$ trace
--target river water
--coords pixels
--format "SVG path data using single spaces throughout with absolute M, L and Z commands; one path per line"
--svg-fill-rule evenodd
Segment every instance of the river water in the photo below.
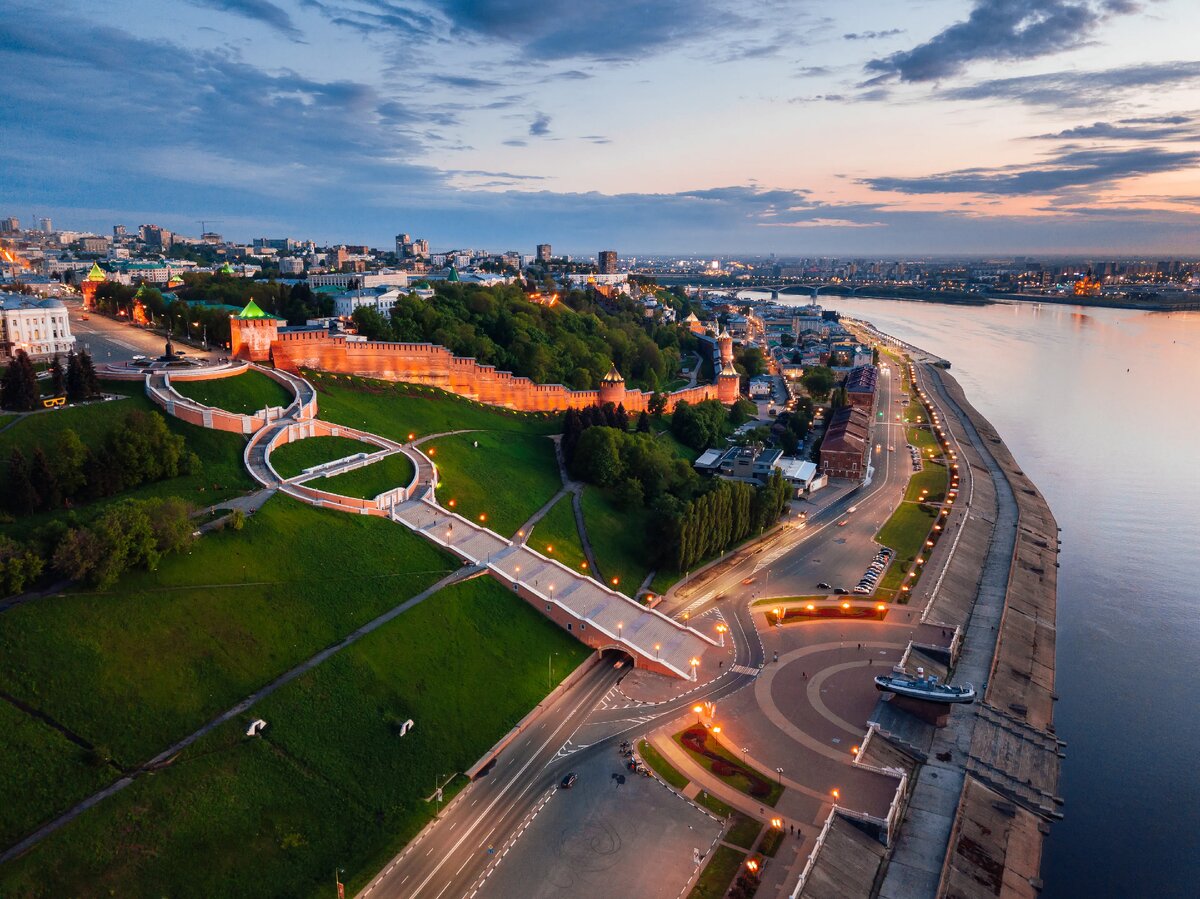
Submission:
M 947 359 L 972 404 L 994 424 L 1020 464 L 1045 495 L 1062 531 L 1057 614 L 1057 733 L 1068 743 L 1061 784 L 1066 819 L 1053 825 L 1043 861 L 1044 899 L 1103 896 L 1140 897 L 1195 896 L 1200 888 L 1200 598 L 1196 577 L 1200 552 L 1200 312 L 1158 313 L 1025 303 L 972 307 L 889 300 L 821 297 L 824 307 L 871 321 L 882 330 Z

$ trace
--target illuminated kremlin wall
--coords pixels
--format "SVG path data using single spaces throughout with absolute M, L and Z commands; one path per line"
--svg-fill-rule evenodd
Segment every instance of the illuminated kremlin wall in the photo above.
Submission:
M 526 411 L 555 411 L 606 403 L 623 404 L 627 411 L 639 412 L 648 408 L 652 393 L 626 389 L 623 380 L 606 378 L 598 391 L 573 391 L 561 385 L 545 385 L 478 363 L 473 359 L 455 356 L 444 347 L 430 344 L 381 342 L 352 339 L 318 330 L 278 331 L 275 320 L 244 320 L 232 316 L 232 349 L 235 356 L 265 362 L 268 349 L 276 368 L 296 372 L 303 368 L 349 374 L 376 379 L 429 385 L 485 403 Z M 667 394 L 667 411 L 683 400 L 694 403 L 713 398 L 729 405 L 737 400 L 740 380 L 734 372 L 720 374 L 716 382 Z

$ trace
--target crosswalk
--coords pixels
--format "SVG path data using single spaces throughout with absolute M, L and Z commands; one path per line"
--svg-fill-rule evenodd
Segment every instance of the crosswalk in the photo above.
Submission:
M 736 673 L 756 676 L 760 673 L 760 669 L 737 664 L 731 665 L 731 670 Z

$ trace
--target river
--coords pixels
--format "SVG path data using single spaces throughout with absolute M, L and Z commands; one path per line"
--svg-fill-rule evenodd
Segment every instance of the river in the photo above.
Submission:
M 1057 617 L 1057 733 L 1067 744 L 1061 784 L 1066 819 L 1053 825 L 1043 861 L 1044 899 L 1086 896 L 1194 896 L 1200 879 L 1200 768 L 1192 754 L 1200 745 L 1197 687 L 1200 683 L 1200 598 L 1196 578 L 1200 555 L 1200 312 L 1157 313 L 1024 303 L 970 307 L 904 301 L 821 297 L 824 307 L 871 321 L 882 330 L 947 359 L 972 404 L 995 425 L 1020 464 L 1045 495 L 1062 530 Z M 785 295 L 785 302 L 808 303 Z

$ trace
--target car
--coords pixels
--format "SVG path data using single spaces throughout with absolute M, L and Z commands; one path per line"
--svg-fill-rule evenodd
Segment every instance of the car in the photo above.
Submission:
M 854 592 L 857 594 L 866 594 L 870 592 L 869 588 L 864 585 L 859 585 L 854 588 Z
M 895 449 L 894 445 L 889 445 L 888 447 L 888 451 L 890 452 L 894 452 L 896 450 Z
M 843 527 L 847 525 L 849 523 L 848 519 L 844 519 L 837 523 L 839 527 Z
M 565 775 L 560 783 L 560 789 L 570 789 L 577 782 L 577 773 L 572 772 Z
M 756 578 L 752 576 L 746 578 L 742 581 L 742 585 L 747 586 L 745 585 L 750 585 L 754 583 Z
M 136 354 L 131 357 L 133 361 L 141 361 L 147 358 L 144 354 Z
M 81 315 L 81 319 L 85 321 L 89 320 L 89 315 L 85 313 Z
M 847 595 L 850 591 L 843 587 L 836 587 L 834 593 L 840 595 Z
M 832 589 L 832 585 L 825 582 L 821 582 L 816 586 L 820 589 Z
M 857 511 L 857 505 L 856 505 L 849 507 L 847 510 L 847 514 L 852 514 Z

